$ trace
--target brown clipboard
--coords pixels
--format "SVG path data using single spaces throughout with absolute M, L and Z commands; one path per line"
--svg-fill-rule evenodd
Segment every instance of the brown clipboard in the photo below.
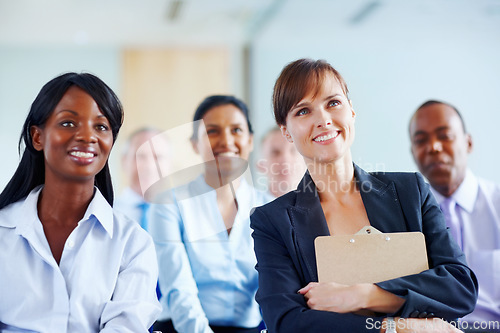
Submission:
M 335 282 L 348 285 L 360 283 L 375 283 L 395 278 L 419 273 L 429 268 L 424 235 L 420 232 L 383 233 L 372 227 L 365 227 L 354 235 L 319 236 L 315 240 L 316 258 L 319 282 Z

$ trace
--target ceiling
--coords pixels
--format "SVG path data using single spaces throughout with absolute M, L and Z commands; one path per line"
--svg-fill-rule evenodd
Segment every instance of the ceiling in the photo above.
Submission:
M 66 45 L 158 46 L 179 45 L 198 46 L 220 44 L 245 44 L 264 34 L 271 28 L 285 38 L 292 38 L 298 35 L 313 36 L 325 29 L 367 31 L 375 28 L 383 31 L 387 29 L 396 30 L 400 27 L 412 28 L 409 23 L 421 24 L 427 20 L 442 21 L 451 25 L 483 25 L 487 28 L 498 28 L 500 24 L 500 1 L 496 0 L 140 0 L 0 0 L 0 45 L 26 46 L 41 45 Z

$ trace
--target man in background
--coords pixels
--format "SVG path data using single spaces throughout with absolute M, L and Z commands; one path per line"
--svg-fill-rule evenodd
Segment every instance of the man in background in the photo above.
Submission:
M 290 191 L 295 190 L 298 184 L 305 172 L 306 168 L 305 163 L 300 153 L 296 150 L 295 145 L 287 141 L 281 133 L 280 127 L 272 127 L 263 138 L 261 144 L 261 154 L 262 158 L 257 162 L 257 168 L 266 177 L 268 190 L 274 197 L 278 197 Z
M 472 137 L 466 130 L 463 118 L 455 107 L 447 103 L 433 100 L 426 102 L 419 107 L 410 120 L 409 129 L 411 144 L 411 152 L 420 171 L 430 183 L 432 191 L 441 207 L 451 234 L 466 255 L 467 262 L 477 276 L 479 284 L 479 297 L 475 310 L 461 320 L 464 328 L 477 329 L 481 328 L 481 332 L 500 332 L 500 186 L 475 176 L 467 166 L 468 155 L 473 149 Z M 485 327 L 487 322 L 491 322 L 489 326 Z
M 168 142 L 162 135 L 161 130 L 154 128 L 140 128 L 131 134 L 128 138 L 123 148 L 121 160 L 122 164 L 122 169 L 128 185 L 116 199 L 114 206 L 129 217 L 141 224 L 141 226 L 147 231 L 147 221 L 146 217 L 149 204 L 144 198 L 145 193 L 157 180 L 161 178 L 162 170 L 167 170 L 171 162 L 171 154 Z

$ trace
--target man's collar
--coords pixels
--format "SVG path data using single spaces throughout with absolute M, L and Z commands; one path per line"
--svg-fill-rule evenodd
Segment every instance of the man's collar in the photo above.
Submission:
M 479 187 L 477 179 L 470 169 L 467 169 L 464 179 L 455 192 L 450 197 L 462 208 L 469 213 L 471 213 L 474 207 L 477 198 Z M 431 188 L 432 192 L 436 198 L 440 205 L 446 198 L 435 190 L 432 186 Z

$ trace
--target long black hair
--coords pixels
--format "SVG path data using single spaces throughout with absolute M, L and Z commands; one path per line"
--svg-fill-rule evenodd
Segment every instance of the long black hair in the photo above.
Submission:
M 0 209 L 24 198 L 37 186 L 45 183 L 45 168 L 43 151 L 38 151 L 34 148 L 31 135 L 32 126 L 43 126 L 68 89 L 72 86 L 77 86 L 89 94 L 96 102 L 100 110 L 110 123 L 114 142 L 115 142 L 123 120 L 123 108 L 117 96 L 101 79 L 90 73 L 77 73 L 71 72 L 60 75 L 44 85 L 32 104 L 21 133 L 18 148 L 19 152 L 22 156 L 19 164 L 13 176 L 0 195 Z M 95 178 L 95 185 L 112 206 L 114 197 L 108 161 Z

